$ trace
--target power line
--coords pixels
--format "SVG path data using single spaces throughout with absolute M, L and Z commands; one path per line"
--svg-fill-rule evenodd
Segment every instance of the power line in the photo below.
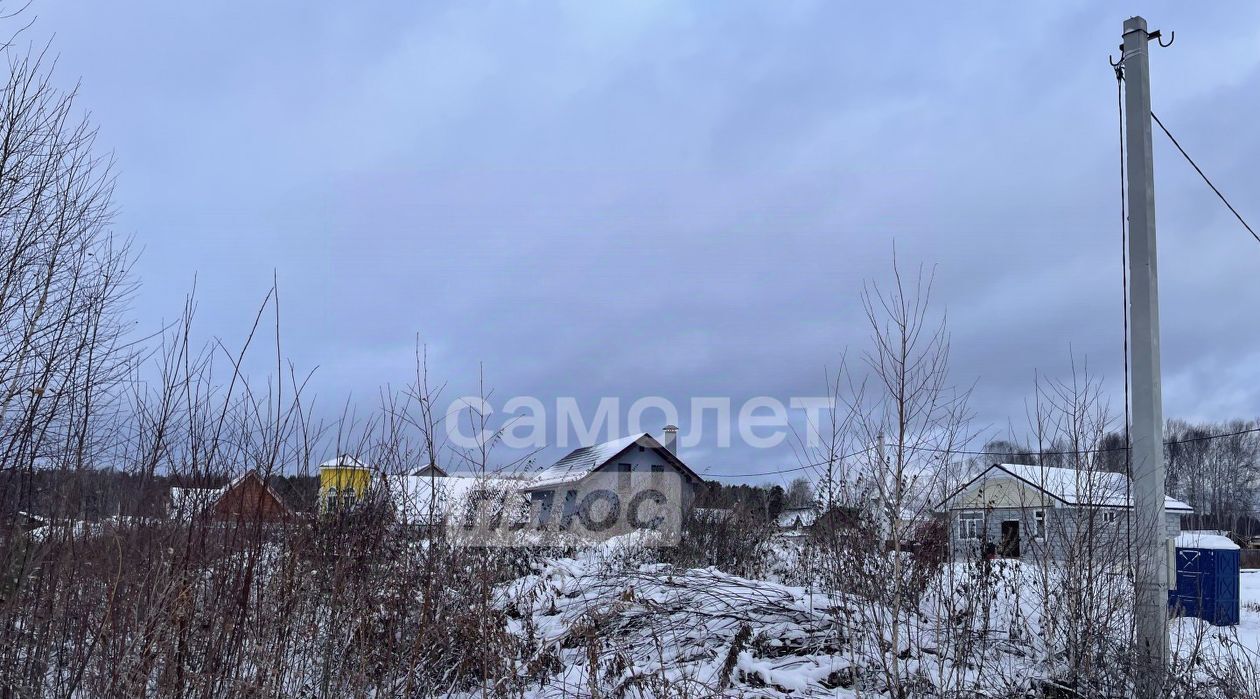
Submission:
M 1123 349 L 1124 430 L 1125 460 L 1124 466 L 1126 499 L 1132 503 L 1133 475 L 1131 446 L 1131 405 L 1130 396 L 1129 327 L 1128 238 L 1128 219 L 1126 181 L 1124 91 L 1123 61 L 1116 66 L 1119 146 L 1120 222 L 1122 289 Z M 1129 566 L 1133 566 L 1133 535 L 1132 518 L 1125 518 L 1126 555 Z
M 709 478 L 740 478 L 772 476 L 803 471 L 843 460 L 869 452 L 874 447 L 870 447 L 843 456 L 790 468 L 760 472 L 729 474 L 703 474 Z M 975 451 L 906 445 L 904 449 L 908 451 L 918 451 L 966 456 L 987 456 L 1002 457 L 1023 455 L 1021 451 Z M 1039 457 L 1052 456 L 1061 456 L 1124 452 L 1130 451 L 1128 446 L 1078 450 L 1030 451 L 1026 455 Z M 1168 440 L 1163 443 L 1170 446 L 1218 439 L 1260 432 L 1260 426 L 1227 433 L 1200 436 L 1177 440 Z
M 1170 446 L 1181 444 L 1212 440 L 1215 439 L 1241 435 L 1251 433 L 1260 432 L 1260 428 L 1250 428 L 1234 432 L 1212 435 L 1207 435 L 1200 437 L 1196 437 L 1179 440 L 1165 441 L 1165 445 Z
M 1060 456 L 1120 452 L 1129 450 L 1128 446 L 1081 450 L 1030 451 L 1028 455 L 1041 456 Z M 1163 445 L 1168 446 L 1211 440 L 1260 432 L 1260 427 L 1256 427 L 1225 433 L 1209 435 L 1178 440 L 1166 440 Z M 997 452 L 957 450 L 908 446 L 904 449 L 963 455 L 990 456 L 1005 456 L 1016 455 L 1020 453 L 1011 451 Z
M 770 476 L 796 472 L 844 461 L 845 460 L 871 451 L 875 447 L 869 447 L 859 451 L 825 460 L 791 468 L 771 471 L 752 473 L 726 474 L 712 474 L 707 477 L 713 478 L 736 478 Z
M 1260 243 L 1260 237 L 1244 219 L 1240 214 L 1189 155 L 1167 128 L 1152 111 L 1151 116 L 1171 141 L 1177 149 L 1230 211 L 1255 239 Z

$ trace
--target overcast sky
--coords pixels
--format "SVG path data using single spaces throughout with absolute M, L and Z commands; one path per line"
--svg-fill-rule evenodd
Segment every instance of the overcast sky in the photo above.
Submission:
M 1035 371 L 1065 377 L 1073 352 L 1118 395 L 1122 386 L 1116 84 L 1107 54 L 1117 55 L 1122 19 L 1138 11 L 1177 42 L 1152 54 L 1154 109 L 1242 211 L 1260 223 L 1260 6 L 1249 4 L 925 3 L 918 6 L 821 2 L 323 3 L 35 3 L 31 42 L 52 38 L 61 85 L 81 80 L 80 100 L 117 159 L 117 228 L 141 247 L 134 315 L 141 329 L 175 317 L 196 278 L 200 333 L 239 343 L 276 271 L 281 285 L 285 350 L 301 370 L 318 367 L 312 391 L 333 412 L 348 398 L 374 404 L 378 385 L 407 381 L 417 332 L 429 343 L 434 373 L 450 381 L 449 396 L 474 391 L 479 363 L 498 397 L 529 394 L 540 399 L 663 396 L 685 406 L 691 396 L 819 395 L 824 369 L 866 342 L 858 295 L 863 279 L 886 280 L 894 241 L 903 262 L 937 265 L 937 309 L 949 311 L 955 381 L 977 384 L 972 404 L 986 437 L 1021 424 Z M 1217 419 L 1260 415 L 1260 249 L 1158 133 L 1155 145 L 1166 416 Z M 713 474 L 795 463 L 790 450 L 717 449 L 708 442 L 683 455 Z

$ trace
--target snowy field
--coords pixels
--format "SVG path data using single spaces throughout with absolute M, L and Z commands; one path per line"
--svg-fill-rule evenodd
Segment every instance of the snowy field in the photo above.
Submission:
M 1249 569 L 1242 571 L 1240 582 L 1240 595 L 1242 606 L 1240 624 L 1237 628 L 1239 639 L 1245 647 L 1253 649 L 1260 649 L 1260 570 Z
M 1215 627 L 1196 619 L 1175 619 L 1171 622 L 1170 634 L 1174 642 L 1189 643 L 1200 633 L 1206 634 L 1207 639 L 1223 648 L 1229 648 L 1236 654 L 1260 664 L 1260 569 L 1247 569 L 1240 572 L 1240 594 L 1241 608 L 1239 625 L 1235 627 Z
M 643 561 L 633 548 L 611 546 L 572 558 L 552 560 L 500 590 L 498 604 L 510 620 L 508 631 L 533 647 L 534 697 L 613 696 L 730 696 L 847 697 L 880 695 L 859 689 L 880 684 L 879 666 L 892 648 L 882 626 L 887 619 L 852 597 L 825 595 L 801 586 L 737 577 L 711 568 L 683 570 Z M 955 599 L 926 593 L 916 614 L 907 617 L 897 653 L 900 671 L 936 687 L 965 686 L 983 696 L 1015 696 L 1062 681 L 1066 662 L 1047 640 L 1065 632 L 1059 619 L 1038 610 L 1055 610 L 1061 601 L 1046 595 L 1045 573 L 1008 561 L 993 568 L 993 580 L 978 597 L 980 605 L 961 615 Z M 1242 624 L 1235 628 L 1216 628 L 1194 619 L 1173 620 L 1174 672 L 1217 678 L 1222 658 L 1234 673 L 1253 676 L 1260 657 L 1260 571 L 1248 570 L 1242 575 Z M 1127 633 L 1128 614 L 1117 613 L 1107 619 L 1118 636 Z M 948 565 L 941 575 L 958 577 L 939 589 L 966 582 L 966 570 Z

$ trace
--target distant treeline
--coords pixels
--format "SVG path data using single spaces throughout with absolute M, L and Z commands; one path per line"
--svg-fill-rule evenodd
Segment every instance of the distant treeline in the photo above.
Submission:
M 801 476 L 792 481 L 786 489 L 779 484 L 769 485 L 727 484 L 711 480 L 705 482 L 697 492 L 696 503 L 698 507 L 721 509 L 741 509 L 771 518 L 777 517 L 783 510 L 792 507 L 800 507 L 813 504 L 815 496 L 813 488 L 808 480 Z
M 38 516 L 93 521 L 115 516 L 138 517 L 160 517 L 165 515 L 171 487 L 220 487 L 227 484 L 228 477 L 196 479 L 136 473 L 112 469 L 65 470 L 61 469 L 36 469 L 10 473 L 0 481 L 6 486 L 0 490 L 1 512 L 24 511 Z M 267 482 L 294 511 L 308 511 L 314 509 L 318 488 L 318 478 L 313 476 L 271 476 Z
M 217 488 L 228 484 L 229 477 L 198 477 L 148 475 L 114 469 L 44 470 L 37 469 L 11 473 L 3 481 L 6 486 L 0 496 L 2 512 L 22 511 L 41 516 L 92 521 L 115 516 L 164 517 L 171 487 Z M 729 509 L 740 508 L 772 518 L 777 516 L 787 507 L 797 507 L 812 503 L 813 491 L 806 479 L 798 478 L 786 489 L 779 485 L 725 484 L 707 480 L 697 494 L 698 507 Z M 316 505 L 319 483 L 317 475 L 273 475 L 266 481 L 294 511 L 312 511 Z
M 1196 512 L 1186 518 L 1186 528 L 1230 530 L 1245 534 L 1260 533 L 1260 447 L 1260 420 L 1242 420 L 1193 422 L 1171 418 L 1165 428 L 1166 491 L 1171 495 L 1189 504 Z M 1000 462 L 1097 469 L 1127 474 L 1129 466 L 1125 434 L 1113 431 L 1102 436 L 1097 447 L 1088 453 L 1078 453 L 1069 442 L 1054 440 L 1039 448 L 1023 443 L 1005 440 L 990 441 L 983 450 L 990 455 L 974 458 L 977 464 Z

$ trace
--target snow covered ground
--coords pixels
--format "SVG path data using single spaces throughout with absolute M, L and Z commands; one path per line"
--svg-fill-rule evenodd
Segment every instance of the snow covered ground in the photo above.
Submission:
M 684 570 L 652 562 L 633 546 L 614 543 L 572 558 L 550 560 L 500 590 L 498 603 L 510 620 L 508 630 L 532 650 L 530 677 L 537 679 L 531 697 L 612 696 L 735 696 L 856 697 L 855 684 L 880 683 L 877 657 L 895 651 L 906 674 L 938 686 L 966 686 L 990 696 L 1016 696 L 1043 679 L 1054 681 L 1064 676 L 1065 661 L 1052 642 L 1064 634 L 1062 619 L 1049 619 L 1062 601 L 1046 596 L 1045 573 L 1007 561 L 994 570 L 991 584 L 978 596 L 984 611 L 973 608 L 964 616 L 947 596 L 924 595 L 920 614 L 909 618 L 900 648 L 887 647 L 880 615 L 854 613 L 855 598 L 827 595 L 803 587 L 737 577 L 712 568 Z M 1260 663 L 1260 571 L 1242 573 L 1242 624 L 1236 628 L 1217 628 L 1191 618 L 1172 621 L 1176 672 L 1217 680 L 1222 658 L 1230 662 L 1230 673 L 1255 673 Z M 1117 635 L 1126 634 L 1128 615 L 1119 612 L 1107 618 Z M 966 571 L 947 568 L 943 575 L 966 576 Z M 1128 583 L 1117 577 L 1112 586 L 1118 591 Z
M 1170 625 L 1170 634 L 1175 648 L 1183 652 L 1197 643 L 1209 652 L 1227 652 L 1254 666 L 1260 667 L 1260 570 L 1244 569 L 1240 576 L 1240 622 L 1238 626 L 1228 627 L 1216 627 L 1194 618 L 1173 619 Z
M 1241 647 L 1249 650 L 1260 656 L 1260 570 L 1249 569 L 1241 571 L 1240 582 L 1240 591 L 1241 609 L 1240 624 L 1236 627 L 1212 627 L 1194 619 L 1178 619 L 1173 621 L 1172 632 L 1174 637 L 1190 635 L 1192 631 L 1197 630 L 1201 625 L 1207 627 L 1215 638 L 1237 642 Z
M 833 690 L 845 681 L 850 661 L 838 653 L 837 641 L 841 633 L 833 599 L 800 588 L 736 577 L 711 568 L 679 570 L 660 564 L 636 564 L 633 551 L 620 551 L 613 547 L 583 557 L 553 561 L 534 574 L 516 581 L 503 591 L 502 604 L 509 606 L 513 632 L 539 637 L 539 653 L 549 655 L 554 672 L 537 690 L 537 697 L 566 697 L 625 692 L 630 696 L 712 696 L 727 692 L 738 695 L 838 696 Z
M 1247 648 L 1260 650 L 1260 570 L 1251 569 L 1242 571 L 1240 582 L 1240 596 L 1242 604 L 1240 624 L 1237 629 L 1240 642 Z

